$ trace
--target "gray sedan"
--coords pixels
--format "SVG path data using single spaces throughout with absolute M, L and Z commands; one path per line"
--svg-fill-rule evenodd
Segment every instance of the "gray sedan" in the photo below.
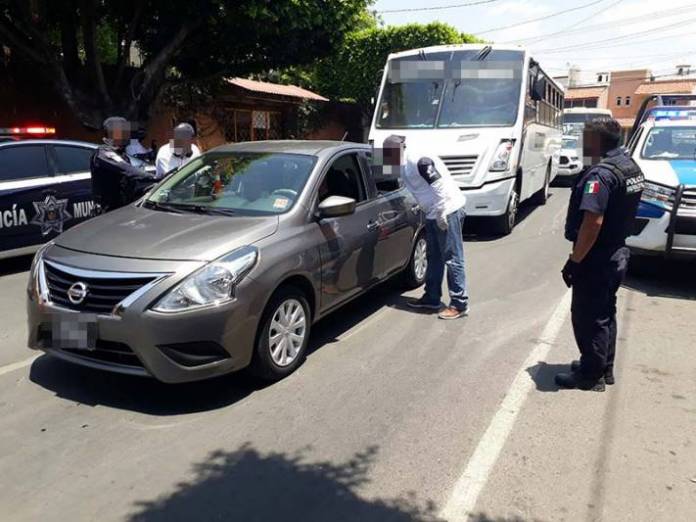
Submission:
M 150 375 L 164 382 L 184 382 L 212 377 L 250 366 L 257 375 L 272 381 L 294 372 L 304 359 L 312 323 L 391 276 L 401 276 L 410 288 L 423 284 L 426 267 L 426 249 L 421 211 L 396 177 L 376 175 L 370 167 L 370 147 L 345 142 L 285 141 L 226 145 L 207 152 L 158 184 L 140 201 L 72 228 L 41 249 L 33 261 L 28 291 L 29 347 L 78 364 L 127 374 Z

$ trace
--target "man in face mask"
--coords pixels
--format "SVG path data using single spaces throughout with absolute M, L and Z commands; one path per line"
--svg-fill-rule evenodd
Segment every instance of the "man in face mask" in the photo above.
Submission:
M 193 142 L 195 135 L 195 131 L 192 125 L 188 123 L 181 123 L 174 128 L 174 136 L 170 143 L 164 145 L 159 149 L 156 160 L 156 178 L 160 179 L 169 173 L 179 168 L 187 163 L 201 154 L 200 150 Z

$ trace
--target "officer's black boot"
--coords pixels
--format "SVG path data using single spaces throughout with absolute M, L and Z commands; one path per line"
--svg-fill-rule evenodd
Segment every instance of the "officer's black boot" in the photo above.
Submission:
M 607 367 L 604 376 L 605 384 L 610 385 L 615 385 L 615 380 L 612 367 Z M 576 372 L 580 370 L 580 360 L 575 360 L 571 362 L 571 371 Z
M 575 389 L 579 389 L 589 391 L 594 391 L 601 392 L 605 391 L 605 382 L 604 377 L 601 377 L 597 380 L 589 379 L 585 377 L 579 372 L 571 372 L 569 373 L 560 373 L 556 375 L 554 379 L 556 384 L 564 388 Z

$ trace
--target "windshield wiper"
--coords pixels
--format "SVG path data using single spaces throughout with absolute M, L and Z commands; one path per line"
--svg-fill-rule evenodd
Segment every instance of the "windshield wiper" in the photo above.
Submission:
M 143 204 L 146 208 L 155 210 L 164 211 L 180 214 L 183 212 L 180 209 L 172 205 L 151 200 L 145 200 Z
M 484 47 L 483 47 L 479 53 L 473 58 L 473 61 L 482 61 L 486 59 L 491 52 L 492 50 L 492 46 L 488 45 Z
M 181 210 L 202 214 L 217 215 L 225 215 L 227 216 L 236 214 L 234 210 L 228 209 L 218 208 L 201 205 L 180 205 L 177 207 Z

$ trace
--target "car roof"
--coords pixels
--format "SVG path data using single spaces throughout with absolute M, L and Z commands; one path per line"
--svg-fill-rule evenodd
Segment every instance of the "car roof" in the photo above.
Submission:
M 4 142 L 0 142 L 0 149 L 8 146 L 27 145 L 56 145 L 79 146 L 97 149 L 98 145 L 93 143 L 81 141 L 71 140 L 43 139 L 23 139 L 19 140 L 15 140 Z
M 642 126 L 646 128 L 659 127 L 696 127 L 696 119 L 676 120 L 669 120 L 666 119 L 662 120 L 653 120 L 644 122 Z
M 312 155 L 317 156 L 357 148 L 369 150 L 369 145 L 351 142 L 339 141 L 317 140 L 270 140 L 266 141 L 261 141 L 234 143 L 227 144 L 216 147 L 207 152 L 239 152 L 280 153 Z

